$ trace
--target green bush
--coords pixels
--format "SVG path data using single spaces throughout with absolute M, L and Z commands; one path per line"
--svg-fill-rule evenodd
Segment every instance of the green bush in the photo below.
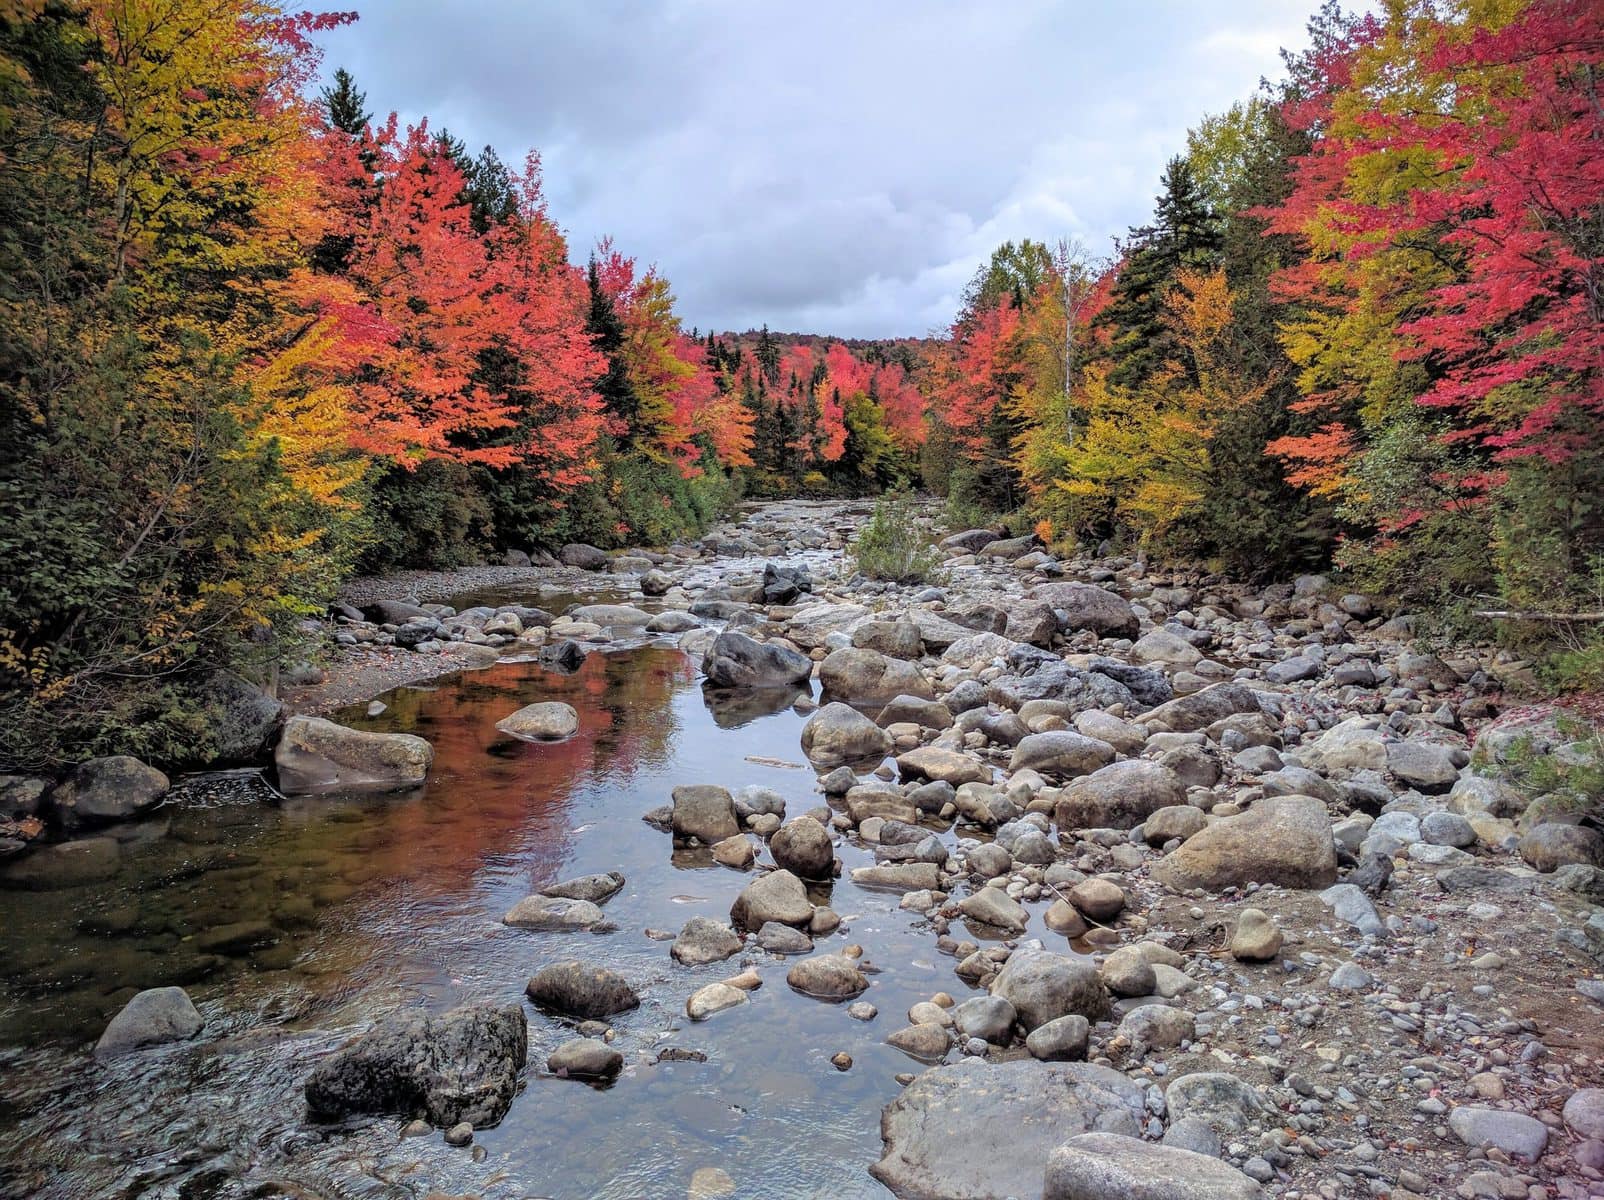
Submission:
M 848 554 L 858 572 L 870 578 L 901 583 L 927 582 L 936 577 L 943 557 L 933 542 L 927 522 L 920 518 L 917 502 L 907 492 L 883 495 L 876 503 L 873 515 L 849 547 Z

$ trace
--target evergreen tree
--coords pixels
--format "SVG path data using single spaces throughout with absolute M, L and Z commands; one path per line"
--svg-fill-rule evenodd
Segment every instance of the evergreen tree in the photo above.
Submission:
M 780 364 L 781 354 L 779 345 L 772 337 L 765 323 L 760 333 L 755 353 L 756 360 L 763 375 L 770 385 L 778 384 L 780 379 Z
M 587 328 L 595 348 L 607 357 L 608 368 L 595 388 L 626 447 L 631 444 L 639 415 L 639 403 L 629 382 L 623 351 L 626 333 L 623 321 L 601 283 L 599 263 L 592 255 L 587 272 L 590 300 Z
M 1108 379 L 1117 386 L 1138 388 L 1174 351 L 1164 321 L 1165 298 L 1181 269 L 1206 270 L 1217 265 L 1220 247 L 1219 224 L 1187 159 L 1179 157 L 1170 160 L 1162 177 L 1154 224 L 1133 229 L 1125 248 L 1126 255 L 1109 304 L 1097 321 L 1112 331 L 1111 354 L 1115 364 Z
M 333 86 L 321 90 L 321 99 L 331 127 L 352 136 L 360 136 L 368 125 L 371 115 L 366 109 L 366 94 L 356 88 L 353 76 L 342 67 L 335 71 Z

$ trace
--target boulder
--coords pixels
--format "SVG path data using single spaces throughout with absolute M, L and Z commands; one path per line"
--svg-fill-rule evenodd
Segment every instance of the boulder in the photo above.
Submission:
M 915 1024 L 893 1032 L 886 1037 L 886 1043 L 916 1059 L 926 1062 L 938 1062 L 946 1055 L 951 1046 L 952 1036 L 948 1029 L 938 1024 Z
M 1143 1086 L 1110 1069 L 1083 1063 L 995 1062 L 974 1058 L 924 1071 L 882 1111 L 883 1156 L 869 1172 L 902 1200 L 1007 1200 L 1040 1196 L 1049 1155 L 1070 1136 L 1099 1129 L 1137 1136 L 1146 1117 Z
M 284 718 L 284 704 L 250 681 L 230 671 L 218 670 L 201 686 L 200 694 L 208 724 L 209 752 L 204 756 L 213 764 L 250 764 L 262 761 Z
M 532 931 L 548 932 L 586 930 L 602 922 L 605 918 L 600 908 L 590 901 L 538 894 L 521 899 L 503 916 L 503 923 L 511 927 Z
M 885 727 L 901 723 L 915 724 L 925 729 L 943 730 L 953 726 L 953 716 L 946 706 L 936 701 L 922 699 L 917 697 L 902 695 L 894 698 L 883 707 L 875 719 L 878 725 Z
M 169 783 L 166 775 L 130 756 L 118 755 L 91 759 L 79 764 L 48 793 L 47 803 L 54 819 L 65 828 L 74 830 L 125 820 L 145 812 L 159 804 L 168 791 Z
M 830 953 L 811 956 L 798 961 L 787 971 L 787 983 L 794 990 L 812 997 L 831 1000 L 847 999 L 861 994 L 869 985 L 868 979 L 858 967 L 856 961 L 841 954 Z
M 698 989 L 687 999 L 685 1010 L 690 1020 L 700 1022 L 718 1013 L 745 1003 L 749 998 L 746 990 L 724 982 L 715 982 Z
M 516 1005 L 477 1004 L 462 1007 L 437 1016 L 406 1012 L 382 1020 L 315 1068 L 304 1087 L 311 1115 L 321 1119 L 337 1119 L 357 1114 L 412 1114 L 422 1111 L 433 1126 L 446 1128 L 465 1121 L 478 1129 L 498 1124 L 511 1105 L 527 1055 L 527 1026 L 523 1011 Z
M 988 886 L 980 889 L 962 900 L 959 905 L 960 912 L 970 920 L 1011 934 L 1023 932 L 1029 919 L 1029 912 L 1002 889 Z
M 1229 945 L 1230 952 L 1238 961 L 1259 962 L 1273 960 L 1280 954 L 1283 938 L 1281 931 L 1266 913 L 1259 909 L 1250 907 L 1241 909 Z
M 703 670 L 709 684 L 716 687 L 739 688 L 793 687 L 809 679 L 812 672 L 812 661 L 797 651 L 775 643 L 760 642 L 742 633 L 726 630 L 717 636 L 704 657 Z
M 963 752 L 935 746 L 924 746 L 897 756 L 896 763 L 903 780 L 915 781 L 922 780 L 948 783 L 956 787 L 968 783 L 990 783 L 992 779 L 992 768 Z
M 1213 685 L 1191 694 L 1166 702 L 1142 715 L 1144 721 L 1162 725 L 1176 732 L 1193 732 L 1237 714 L 1261 712 L 1256 692 L 1242 683 L 1227 682 Z
M 1013 1005 L 1020 1025 L 1027 1034 L 1040 1026 L 1064 1016 L 1080 1015 L 1092 1022 L 1102 1018 L 1109 1012 L 1109 996 L 1095 969 L 1088 961 L 1047 952 L 1019 949 L 1012 954 L 989 988 L 991 994 L 1003 997 Z
M 1151 846 L 1162 846 L 1173 840 L 1185 840 L 1201 830 L 1207 823 L 1206 815 L 1198 808 L 1183 804 L 1163 807 L 1153 812 L 1141 822 L 1145 841 Z
M 563 565 L 591 571 L 601 571 L 607 566 L 607 556 L 601 549 L 585 544 L 576 543 L 563 546 L 557 555 Z
M 1422 793 L 1435 794 L 1448 791 L 1458 779 L 1458 766 L 1455 752 L 1449 747 L 1427 742 L 1397 742 L 1386 745 L 1387 767 L 1398 780 Z
M 573 621 L 593 624 L 604 628 L 646 626 L 653 615 L 633 606 L 617 604 L 592 604 L 578 606 L 568 615 Z
M 774 834 L 770 840 L 770 851 L 777 866 L 801 878 L 823 880 L 831 877 L 834 861 L 834 847 L 828 832 L 822 824 L 810 816 L 801 816 L 785 823 Z
M 1217 1157 L 1112 1133 L 1091 1131 L 1071 1138 L 1049 1156 L 1040 1200 L 1220 1200 L 1256 1200 L 1263 1195 L 1260 1184 Z
M 1141 759 L 1110 763 L 1070 782 L 1062 791 L 1054 810 L 1054 819 L 1059 829 L 1066 832 L 1089 828 L 1131 829 L 1161 810 L 1186 805 L 1186 788 L 1174 772 L 1156 763 Z
M 854 630 L 852 637 L 852 645 L 857 648 L 874 651 L 891 658 L 915 660 L 921 657 L 924 651 L 922 638 L 917 624 L 905 619 L 893 621 L 874 620 L 865 622 Z
M 864 704 L 884 704 L 902 695 L 934 700 L 934 692 L 917 665 L 870 650 L 850 647 L 833 650 L 819 666 L 819 678 L 824 693 L 835 699 Z
M 695 839 L 709 846 L 740 833 L 740 825 L 735 812 L 733 797 L 725 788 L 714 785 L 684 785 L 673 788 L 671 827 L 674 837 L 681 839 Z
M 1261 799 L 1246 812 L 1215 820 L 1152 868 L 1153 878 L 1178 891 L 1196 887 L 1213 891 L 1254 882 L 1294 888 L 1325 888 L 1337 880 L 1335 843 L 1324 805 L 1313 797 L 1285 796 Z
M 731 928 L 711 918 L 698 916 L 687 921 L 671 945 L 670 954 L 679 963 L 695 966 L 724 960 L 739 952 L 743 943 L 739 935 Z
M 1518 844 L 1518 852 L 1525 862 L 1539 872 L 1549 873 L 1569 864 L 1604 868 L 1604 836 L 1591 827 L 1549 822 L 1532 826 L 1521 838 Z
M 617 872 L 606 872 L 578 877 L 558 882 L 541 889 L 540 895 L 587 901 L 600 905 L 623 888 L 626 881 L 623 875 Z
M 155 1045 L 193 1038 L 202 1030 L 204 1022 L 185 991 L 181 987 L 170 986 L 144 990 L 136 994 L 113 1018 L 96 1044 L 94 1052 L 98 1058 L 111 1057 Z
M 527 981 L 526 994 L 537 1005 L 568 1016 L 584 1019 L 602 1019 L 639 1006 L 639 997 L 625 978 L 610 969 L 591 966 L 576 960 L 564 960 L 544 966 Z
M 548 701 L 527 705 L 497 722 L 496 728 L 502 732 L 528 740 L 554 740 L 566 738 L 577 732 L 579 727 L 578 714 L 572 706 L 564 702 Z
M 1013 772 L 1029 769 L 1049 777 L 1066 778 L 1089 774 L 1112 762 L 1117 752 L 1108 744 L 1070 730 L 1056 730 L 1028 735 L 1016 745 L 1011 756 L 1009 770 Z
M 1089 1039 L 1090 1025 L 1086 1018 L 1076 1013 L 1049 1021 L 1030 1032 L 1026 1039 L 1026 1049 L 1036 1060 L 1052 1062 L 1084 1060 Z
M 1274 1110 L 1251 1084 L 1225 1072 L 1196 1072 L 1173 1079 L 1164 1090 L 1171 1121 L 1193 1118 L 1201 1120 L 1226 1140 L 1243 1133 L 1274 1114 Z
M 1074 582 L 1060 582 L 1039 586 L 1030 593 L 1031 597 L 1044 602 L 1063 613 L 1063 627 L 1066 632 L 1089 630 L 1104 638 L 1135 638 L 1140 630 L 1139 621 L 1129 602 L 1115 593 L 1093 584 Z
M 801 742 L 804 753 L 815 765 L 828 766 L 881 759 L 892 750 L 893 741 L 890 736 L 870 719 L 844 703 L 833 702 L 823 706 L 807 720 L 801 732 Z
M 610 1079 L 618 1074 L 623 1064 L 623 1055 L 603 1040 L 595 1038 L 580 1038 L 563 1043 L 547 1057 L 547 1070 L 560 1077 L 587 1079 Z
M 332 791 L 388 791 L 422 785 L 433 760 L 433 749 L 425 739 L 412 735 L 356 731 L 321 718 L 298 716 L 287 721 L 274 754 L 280 792 L 302 794 Z
M 1476 1106 L 1460 1105 L 1449 1114 L 1448 1123 L 1451 1130 L 1464 1144 L 1473 1148 L 1496 1149 L 1532 1162 L 1542 1155 L 1549 1138 L 1547 1127 L 1534 1117 L 1519 1112 Z
M 731 922 L 738 928 L 754 933 L 769 921 L 797 927 L 807 926 L 813 917 L 813 908 L 801 879 L 788 870 L 780 869 L 760 877 L 747 884 L 731 906 Z
M 1187 640 L 1167 629 L 1158 628 L 1150 631 L 1135 642 L 1130 653 L 1139 661 L 1145 663 L 1157 663 L 1177 668 L 1188 668 L 1198 663 L 1203 657 L 1202 653 Z

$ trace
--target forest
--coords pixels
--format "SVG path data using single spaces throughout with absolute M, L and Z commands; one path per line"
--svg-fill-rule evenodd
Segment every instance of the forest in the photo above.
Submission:
M 471 149 L 445 128 L 371 111 L 359 79 L 324 69 L 317 38 L 357 14 L 292 12 L 273 0 L 0 0 L 0 723 L 0 763 L 42 763 L 114 750 L 171 760 L 208 727 L 195 715 L 212 672 L 274 663 L 353 574 L 457 565 L 578 541 L 608 548 L 692 539 L 743 496 L 854 495 L 915 488 L 947 500 L 950 520 L 1032 531 L 1059 553 L 1103 545 L 1256 579 L 1336 566 L 1362 587 L 1450 626 L 1485 608 L 1588 613 L 1604 603 L 1604 11 L 1593 0 L 1390 0 L 1371 16 L 1323 7 L 1281 75 L 1224 112 L 1200 115 L 1162 175 L 1152 218 L 1103 254 L 1049 230 L 999 247 L 966 288 L 949 328 L 887 342 L 686 327 L 668 279 L 628 247 L 572 247 L 543 196 L 540 157 Z M 1553 658 L 1560 686 L 1599 686 L 1604 643 L 1582 629 Z

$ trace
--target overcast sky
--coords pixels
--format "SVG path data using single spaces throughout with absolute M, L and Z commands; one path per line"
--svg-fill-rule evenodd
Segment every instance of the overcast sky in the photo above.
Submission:
M 542 154 L 550 208 L 580 262 L 601 235 L 669 276 L 686 324 L 721 330 L 756 327 L 868 337 L 926 334 L 947 324 L 973 268 L 1006 238 L 1077 236 L 1096 252 L 1149 216 L 1160 170 L 1197 119 L 1251 93 L 1261 76 L 1277 74 L 1279 46 L 1301 47 L 1306 10 L 1298 0 L 818 0 L 785 4 L 746 0 L 571 0 L 368 0 L 358 24 L 326 37 L 327 66 L 351 69 L 375 111 L 448 128 L 474 148 L 490 142 L 510 164 L 534 147 Z

